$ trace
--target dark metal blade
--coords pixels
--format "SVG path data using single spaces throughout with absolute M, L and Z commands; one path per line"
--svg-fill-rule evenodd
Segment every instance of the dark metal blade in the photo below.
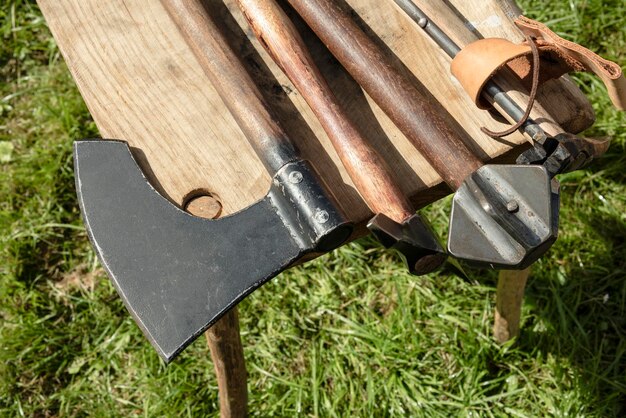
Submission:
M 454 195 L 449 229 L 448 250 L 455 257 L 475 264 L 488 265 L 495 268 L 522 269 L 533 263 L 555 242 L 558 233 L 559 207 L 558 181 L 552 179 L 544 166 L 500 165 L 487 165 L 482 167 L 467 178 Z
M 215 221 L 192 216 L 170 203 L 152 188 L 133 158 L 125 141 L 78 141 L 75 145 L 75 166 L 77 191 L 87 231 L 99 257 L 130 313 L 164 360 L 168 362 L 227 311 L 248 294 L 312 249 L 293 239 L 295 234 L 286 227 L 275 205 L 275 185 L 261 201 L 233 215 Z

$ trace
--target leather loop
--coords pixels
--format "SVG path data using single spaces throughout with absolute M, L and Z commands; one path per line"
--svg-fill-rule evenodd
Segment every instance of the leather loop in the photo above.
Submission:
M 528 36 L 526 36 L 526 40 L 531 48 L 533 61 L 532 74 L 532 83 L 526 109 L 523 116 L 513 125 L 507 129 L 499 132 L 493 131 L 485 127 L 481 127 L 481 131 L 493 138 L 501 138 L 509 135 L 518 130 L 528 119 L 534 105 L 539 84 L 540 64 L 540 59 L 538 47 L 532 39 Z
M 626 79 L 618 65 L 601 57 L 584 47 L 561 38 L 544 25 L 521 15 L 515 22 L 525 35 L 534 38 L 540 52 L 542 69 L 539 75 L 539 83 L 559 77 L 564 74 L 576 71 L 587 71 L 598 75 L 607 87 L 608 93 L 615 107 L 621 110 L 626 109 Z M 481 98 L 482 89 L 488 80 L 505 66 L 514 72 L 521 80 L 527 89 L 532 85 L 532 52 L 528 43 L 515 44 L 505 39 L 495 38 L 477 40 L 463 48 L 452 61 L 451 72 L 456 77 L 479 108 L 488 109 L 491 105 Z
M 451 63 L 451 72 L 461 84 L 467 93 L 477 106 L 482 109 L 487 109 L 492 106 L 481 97 L 482 90 L 489 79 L 509 62 L 519 57 L 524 56 L 531 52 L 530 46 L 526 45 L 517 45 L 505 39 L 499 38 L 488 38 L 476 41 L 468 45 L 458 53 Z
M 564 39 L 560 37 L 545 25 L 541 23 L 520 15 L 514 22 L 523 33 L 536 39 L 540 46 L 543 43 L 558 54 L 562 61 L 565 72 L 578 71 L 587 71 L 595 74 L 602 80 L 606 87 L 610 98 L 613 104 L 617 109 L 626 110 L 626 80 L 620 66 L 613 62 L 603 58 L 586 48 L 573 42 Z

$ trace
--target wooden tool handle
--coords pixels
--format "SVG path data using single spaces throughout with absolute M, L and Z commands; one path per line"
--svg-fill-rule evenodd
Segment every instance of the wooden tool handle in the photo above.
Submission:
M 456 133 L 446 123 L 426 97 L 419 92 L 406 77 L 391 65 L 385 52 L 362 31 L 345 10 L 332 0 L 289 0 L 290 3 L 348 71 L 431 164 L 449 186 L 456 190 L 467 176 L 482 165 L 480 160 L 469 150 Z
M 271 111 L 269 106 L 254 82 L 230 47 L 228 41 L 213 21 L 200 0 L 160 0 L 173 20 L 193 52 L 214 87 L 235 119 L 269 172 L 274 173 L 287 162 L 294 160 L 297 156 L 295 148 Z
M 274 0 L 237 0 L 241 9 L 261 43 L 279 66 L 295 85 L 319 120 L 333 145 L 355 186 L 373 212 L 382 213 L 400 224 L 416 212 L 399 187 L 385 161 L 366 141 L 341 106 L 313 60 L 300 35 L 291 21 Z

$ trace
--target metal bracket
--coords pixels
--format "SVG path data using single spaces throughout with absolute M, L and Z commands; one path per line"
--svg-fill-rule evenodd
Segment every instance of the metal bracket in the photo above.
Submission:
M 553 137 L 544 135 L 534 136 L 534 147 L 522 153 L 516 160 L 517 164 L 524 165 L 543 165 L 552 177 L 558 174 L 575 171 L 584 167 L 606 152 L 610 143 L 610 139 L 594 139 L 582 137 L 567 133 L 562 133 Z
M 490 265 L 495 268 L 524 269 L 535 261 L 555 242 L 558 233 L 559 189 L 558 182 L 552 180 L 544 166 L 488 165 L 482 167 L 471 175 L 456 192 L 453 201 L 448 244 L 449 252 L 454 256 L 474 264 Z

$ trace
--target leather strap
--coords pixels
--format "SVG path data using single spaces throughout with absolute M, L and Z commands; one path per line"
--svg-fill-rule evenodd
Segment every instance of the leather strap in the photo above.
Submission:
M 514 22 L 525 35 L 534 38 L 541 56 L 541 70 L 539 76 L 539 83 L 559 77 L 564 74 L 576 71 L 586 71 L 598 75 L 607 87 L 608 93 L 614 106 L 621 110 L 626 110 L 626 80 L 621 69 L 617 64 L 602 58 L 586 48 L 560 37 L 540 22 L 521 16 Z M 480 39 L 468 45 L 452 60 L 451 72 L 456 77 L 479 108 L 486 109 L 491 105 L 481 98 L 482 90 L 487 81 L 505 66 L 514 72 L 529 89 L 532 81 L 532 51 L 527 42 L 515 44 L 505 39 L 495 38 Z
M 532 74 L 532 83 L 526 109 L 522 117 L 514 124 L 507 129 L 499 132 L 493 131 L 485 127 L 481 127 L 482 132 L 494 138 L 501 138 L 509 135 L 518 130 L 529 118 L 534 105 L 539 84 L 540 64 L 540 59 L 538 47 L 532 39 L 526 35 L 526 40 L 531 48 L 533 61 Z
M 488 101 L 481 98 L 482 90 L 489 79 L 510 62 L 525 55 L 530 52 L 530 47 L 526 45 L 517 45 L 505 39 L 499 38 L 487 38 L 473 42 L 462 49 L 451 62 L 451 72 L 461 84 L 470 97 L 480 109 L 487 109 L 491 107 Z

